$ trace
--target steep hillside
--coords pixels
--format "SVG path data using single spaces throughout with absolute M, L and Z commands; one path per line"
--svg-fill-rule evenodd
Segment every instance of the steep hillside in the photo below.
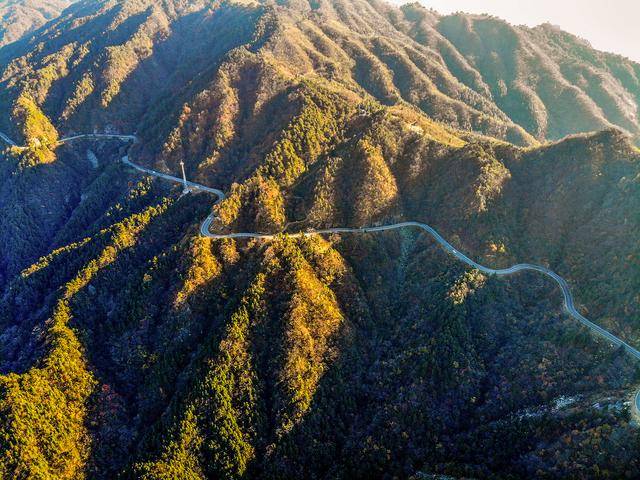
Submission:
M 300 1 L 278 6 L 265 3 L 241 3 L 179 2 L 166 7 L 154 2 L 80 2 L 71 13 L 25 43 L 0 51 L 0 60 L 8 65 L 0 79 L 4 87 L 0 100 L 7 107 L 21 95 L 31 96 L 48 115 L 73 130 L 82 125 L 131 127 L 148 108 L 176 109 L 177 104 L 167 106 L 167 93 L 178 94 L 174 101 L 179 102 L 186 89 L 199 89 L 227 51 L 242 45 L 268 53 L 271 60 L 289 76 L 314 74 L 338 82 L 359 93 L 367 93 L 388 106 L 406 102 L 413 104 L 433 118 L 457 128 L 474 131 L 522 144 L 566 135 L 616 126 L 637 137 L 640 130 L 637 113 L 640 94 L 639 65 L 619 57 L 594 51 L 585 42 L 546 25 L 532 30 L 511 26 L 495 18 L 460 15 L 441 17 L 413 3 L 399 10 L 377 3 L 338 0 L 310 5 Z M 56 37 L 55 42 L 42 43 L 47 37 Z
M 402 7 L 402 16 L 395 12 L 388 14 L 397 26 L 417 41 L 437 52 L 447 67 L 462 83 L 495 103 L 513 121 L 539 139 L 557 139 L 569 134 L 615 126 L 629 132 L 637 141 L 640 130 L 638 114 L 640 95 L 640 65 L 620 56 L 596 51 L 585 41 L 548 24 L 532 29 L 513 26 L 495 17 L 460 14 L 441 17 L 415 3 Z
M 640 346 L 640 154 L 614 107 L 593 117 L 596 94 L 569 88 L 567 70 L 589 72 L 573 64 L 588 48 L 554 29 L 522 30 L 485 17 L 443 17 L 415 5 L 402 8 L 358 0 L 307 2 L 82 1 L 34 36 L 0 49 L 0 129 L 24 146 L 4 149 L 0 163 L 0 478 L 193 478 L 430 478 L 431 474 L 462 478 L 635 478 L 640 472 L 640 439 L 627 401 L 640 379 L 639 366 L 563 313 L 560 293 L 550 279 L 531 273 L 493 279 L 461 264 L 417 230 L 291 238 L 285 233 L 332 226 L 364 226 L 414 219 L 432 224 L 458 249 L 489 265 L 504 266 L 526 261 L 548 266 L 570 281 L 579 310 L 633 345 Z M 565 93 L 548 97 L 528 84 L 531 102 L 550 102 L 542 116 L 497 99 L 485 52 L 512 66 L 499 73 L 509 92 L 536 63 L 514 62 L 524 37 L 533 51 L 565 73 L 540 71 L 541 83 Z M 178 175 L 183 162 L 188 178 L 225 191 L 223 202 L 205 191 L 184 194 L 180 185 L 144 175 L 119 161 L 125 155 L 140 164 Z M 200 223 L 214 210 L 213 232 L 282 232 L 275 240 L 216 240 L 199 235 Z M 89 138 L 60 144 L 65 135 L 87 131 L 137 133 L 137 143 Z M 631 93 L 634 64 L 596 53 Z M 622 127 L 546 142 L 559 135 L 613 125 Z M 570 124 L 563 115 L 570 111 L 581 117 Z M 471 31 L 481 42 L 462 40 Z
M 16 41 L 60 15 L 62 11 L 74 2 L 74 0 L 7 0 L 0 3 L 0 47 L 9 43 Z

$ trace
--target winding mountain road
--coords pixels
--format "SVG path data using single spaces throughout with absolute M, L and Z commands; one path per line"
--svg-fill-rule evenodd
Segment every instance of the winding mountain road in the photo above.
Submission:
M 183 184 L 183 179 L 160 172 L 149 169 L 136 164 L 130 161 L 128 155 L 125 155 L 121 160 L 124 164 L 146 174 L 169 181 Z M 198 190 L 212 193 L 218 196 L 218 203 L 225 198 L 225 194 L 221 190 L 209 187 L 189 181 L 185 181 L 188 187 L 193 190 Z
M 517 264 L 505 269 L 495 269 L 479 264 L 455 248 L 430 225 L 413 221 L 404 222 L 380 226 L 356 228 L 340 227 L 286 234 L 290 238 L 308 237 L 313 235 L 334 234 L 365 234 L 407 228 L 418 228 L 430 234 L 447 252 L 468 265 L 488 275 L 505 276 L 512 275 L 524 271 L 532 271 L 540 273 L 554 280 L 560 288 L 564 299 L 564 310 L 572 317 L 588 328 L 593 332 L 613 345 L 620 348 L 640 361 L 640 351 L 630 345 L 610 332 L 589 320 L 576 309 L 573 295 L 566 280 L 556 273 L 545 267 L 533 264 Z M 268 234 L 249 232 L 245 232 L 218 234 L 210 231 L 211 224 L 216 219 L 213 211 L 202 223 L 200 229 L 201 235 L 215 239 L 256 239 L 271 240 L 282 234 Z M 104 134 L 82 134 L 61 138 L 58 143 L 62 144 L 83 139 L 116 139 L 132 143 L 139 141 L 135 135 Z M 143 173 L 176 183 L 183 184 L 183 179 L 147 168 L 130 162 L 128 154 L 121 159 L 124 164 Z M 203 191 L 215 194 L 218 198 L 216 204 L 220 202 L 225 198 L 225 194 L 221 190 L 209 187 L 194 182 L 186 181 L 187 185 L 190 189 Z M 636 416 L 640 419 L 640 389 L 635 395 L 633 403 Z M 18 146 L 7 136 L 0 131 L 0 139 L 11 146 Z
M 0 139 L 1 139 L 6 143 L 11 146 L 16 146 L 16 143 L 12 140 L 6 135 L 4 133 L 0 132 Z
M 346 233 L 372 233 L 412 227 L 421 229 L 429 234 L 449 253 L 468 265 L 488 275 L 505 276 L 524 271 L 533 271 L 541 273 L 551 278 L 560 286 L 564 299 L 564 309 L 568 314 L 617 347 L 622 347 L 630 354 L 640 360 L 640 352 L 625 342 L 606 330 L 592 322 L 577 311 L 572 293 L 566 280 L 546 267 L 532 264 L 517 264 L 505 269 L 495 269 L 479 264 L 455 248 L 432 227 L 427 224 L 413 221 L 408 221 L 384 226 L 356 228 L 333 228 L 288 234 L 289 238 L 304 237 L 321 234 Z M 211 238 L 236 238 L 272 239 L 277 235 L 253 233 L 241 233 L 213 234 L 208 230 L 211 222 L 210 216 L 201 226 L 201 234 Z

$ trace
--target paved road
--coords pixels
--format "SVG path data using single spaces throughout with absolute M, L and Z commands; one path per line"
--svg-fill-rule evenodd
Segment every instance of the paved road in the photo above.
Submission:
M 16 143 L 7 136 L 4 133 L 0 132 L 0 139 L 1 139 L 6 143 L 11 146 L 16 146 Z
M 551 278 L 560 286 L 564 299 L 564 309 L 568 314 L 617 347 L 624 347 L 625 351 L 640 360 L 640 352 L 608 331 L 593 323 L 577 311 L 572 293 L 568 284 L 562 277 L 545 267 L 531 264 L 518 264 L 505 269 L 495 269 L 479 264 L 455 248 L 432 227 L 426 224 L 411 221 L 375 227 L 351 228 L 333 228 L 288 234 L 292 238 L 322 234 L 343 233 L 353 233 L 364 234 L 412 227 L 422 229 L 428 233 L 450 254 L 474 268 L 486 274 L 501 276 L 511 275 L 523 271 L 533 271 L 541 273 Z M 212 218 L 208 218 L 202 225 L 201 230 L 202 234 L 211 238 L 252 238 L 270 240 L 276 236 L 269 234 L 249 233 L 212 234 L 208 231 Z
M 120 159 L 124 164 L 146 174 L 177 183 L 184 184 L 183 179 L 164 173 L 143 167 L 130 161 L 128 154 Z M 221 190 L 209 187 L 189 181 L 185 182 L 190 189 L 203 191 L 216 194 L 218 197 L 218 202 L 225 198 L 225 194 Z
M 96 133 L 89 134 L 80 134 L 72 136 L 60 138 L 57 143 L 60 145 L 62 144 L 84 139 L 103 140 L 113 139 L 127 142 L 136 143 L 139 139 L 134 135 L 110 134 Z M 130 161 L 128 155 L 122 157 L 122 162 L 128 166 L 146 174 L 174 182 L 184 183 L 181 178 L 173 176 L 146 168 L 138 165 Z M 195 190 L 199 190 L 209 192 L 218 195 L 219 201 L 225 197 L 224 193 L 220 190 L 189 181 L 185 182 L 189 188 Z M 16 142 L 0 131 L 0 139 L 12 146 L 17 146 Z
M 98 133 L 93 133 L 89 134 L 80 134 L 72 136 L 60 138 L 57 144 L 61 144 L 77 140 L 84 139 L 93 139 L 97 140 L 104 139 L 117 139 L 125 141 L 135 143 L 139 139 L 134 135 L 108 134 Z
M 625 352 L 640 360 L 640 352 L 610 332 L 592 322 L 585 317 L 576 309 L 574 299 L 569 286 L 565 279 L 546 267 L 532 264 L 517 264 L 505 269 L 494 269 L 478 263 L 454 247 L 432 227 L 423 223 L 410 221 L 381 226 L 356 228 L 332 228 L 287 234 L 291 239 L 316 235 L 340 233 L 345 234 L 363 234 L 407 228 L 418 228 L 427 232 L 449 253 L 468 265 L 488 275 L 506 276 L 525 271 L 534 271 L 547 276 L 554 280 L 560 288 L 564 299 L 564 309 L 572 317 L 615 346 L 624 348 Z M 278 235 L 249 232 L 218 234 L 210 233 L 210 227 L 215 218 L 213 211 L 202 223 L 200 229 L 201 235 L 216 239 L 258 239 L 269 240 L 273 239 Z M 64 143 L 86 138 L 97 139 L 116 139 L 135 143 L 139 139 L 134 135 L 102 134 L 93 133 L 61 138 L 58 143 Z M 182 184 L 183 180 L 177 177 L 140 166 L 130 161 L 128 155 L 121 159 L 124 164 L 146 174 L 173 182 Z M 225 199 L 225 194 L 221 190 L 188 181 L 187 185 L 191 189 L 209 192 L 218 196 L 216 204 Z M 640 389 L 634 398 L 634 406 L 636 414 L 640 415 Z M 0 138 L 13 147 L 17 145 L 10 138 L 0 132 Z
M 64 137 L 59 139 L 57 143 L 62 144 L 82 139 L 93 139 L 97 140 L 102 139 L 117 139 L 126 141 L 131 142 L 137 142 L 137 136 L 133 135 L 107 134 L 94 133 L 90 134 L 81 134 L 68 137 Z M 18 146 L 13 140 L 4 133 L 0 132 L 0 139 L 6 143 L 11 146 Z M 26 148 L 24 147 L 18 147 L 21 148 Z

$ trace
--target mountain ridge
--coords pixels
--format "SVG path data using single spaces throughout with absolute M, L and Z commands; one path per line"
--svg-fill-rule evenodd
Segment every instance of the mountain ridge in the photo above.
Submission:
M 65 8 L 72 4 L 76 0 L 5 0 L 0 7 L 0 47 L 19 40 L 51 20 L 59 16 Z

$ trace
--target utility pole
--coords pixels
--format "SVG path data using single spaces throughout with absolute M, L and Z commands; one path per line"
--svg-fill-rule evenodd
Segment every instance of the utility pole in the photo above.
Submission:
M 187 183 L 184 165 L 184 163 L 181 159 L 180 163 L 182 172 L 183 182 L 184 190 L 183 188 L 183 193 L 189 193 L 190 190 L 189 189 Z

